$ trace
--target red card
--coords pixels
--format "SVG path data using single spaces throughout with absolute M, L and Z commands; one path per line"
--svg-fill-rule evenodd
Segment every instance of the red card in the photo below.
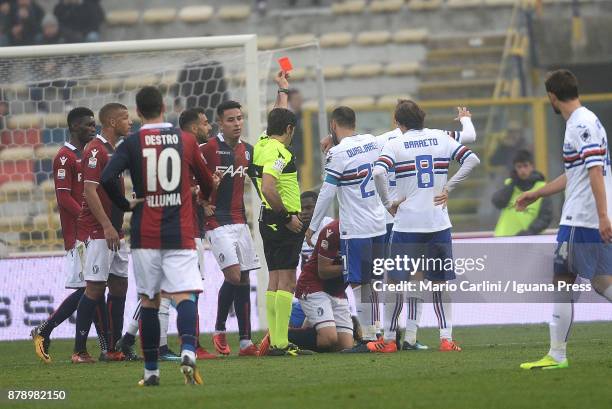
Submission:
M 282 57 L 277 60 L 282 71 L 287 72 L 291 71 L 293 68 L 292 64 L 289 58 L 290 57 Z

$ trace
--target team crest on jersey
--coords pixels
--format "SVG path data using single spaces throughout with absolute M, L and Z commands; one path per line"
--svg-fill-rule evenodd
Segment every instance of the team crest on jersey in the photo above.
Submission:
M 96 168 L 97 164 L 97 158 L 93 157 L 91 157 L 90 159 L 89 157 L 88 166 L 90 168 Z
M 66 156 L 62 156 L 61 158 L 60 156 L 60 161 L 62 166 L 65 165 L 66 162 L 68 158 Z
M 60 180 L 64 180 L 66 176 L 66 172 L 64 168 L 59 168 L 57 172 L 57 178 Z
M 589 140 L 590 136 L 589 130 L 587 129 L 585 129 L 581 135 L 581 139 L 585 142 Z
M 430 162 L 426 160 L 421 160 L 419 163 L 421 169 L 428 168 L 430 164 Z
M 327 250 L 329 245 L 328 246 L 328 241 L 324 239 L 324 240 L 321 241 L 321 245 L 322 249 Z
M 279 158 L 279 159 L 276 160 L 273 165 L 273 169 L 279 172 L 279 173 L 282 172 L 286 164 L 284 160 Z
M 247 149 L 247 151 L 245 151 L 245 157 L 247 161 L 250 161 L 250 153 Z

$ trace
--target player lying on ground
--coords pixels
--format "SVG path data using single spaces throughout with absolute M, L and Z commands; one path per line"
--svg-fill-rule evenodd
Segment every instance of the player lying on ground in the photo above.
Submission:
M 66 281 L 65 288 L 75 289 L 60 305 L 56 311 L 45 321 L 31 331 L 36 353 L 45 363 L 51 363 L 51 358 L 49 354 L 50 338 L 52 331 L 75 312 L 79 302 L 85 290 L 85 281 L 83 277 L 84 246 L 76 247 L 77 220 L 81 209 L 83 194 L 83 184 L 81 164 L 81 158 L 84 147 L 95 135 L 95 127 L 94 114 L 90 109 L 82 107 L 73 108 L 68 114 L 67 123 L 71 138 L 60 148 L 53 161 L 53 176 L 63 238 L 66 252 L 66 261 L 65 265 Z M 99 340 L 104 340 L 102 323 L 96 319 L 96 325 L 98 332 L 103 335 Z M 106 344 L 102 341 L 101 347 Z
M 396 107 L 394 117 L 403 135 L 387 142 L 376 162 L 374 173 L 376 188 L 386 209 L 395 216 L 389 255 L 390 259 L 407 255 L 414 259 L 424 257 L 432 262 L 427 264 L 434 268 L 420 272 L 388 271 L 387 281 L 392 283 L 410 279 L 410 273 L 418 280 L 426 279 L 435 283 L 443 283 L 456 277 L 453 270 L 444 268 L 448 259 L 452 260 L 451 225 L 446 206 L 448 195 L 481 162 L 473 152 L 453 139 L 449 138 L 446 132 L 433 129 L 424 129 L 425 114 L 414 101 L 401 100 Z M 368 348 L 374 352 L 397 352 L 396 338 L 397 322 L 403 306 L 403 293 L 385 294 L 387 299 L 394 298 L 394 302 L 384 302 L 385 323 L 384 338 L 368 344 Z M 433 291 L 433 302 L 440 329 L 440 351 L 461 351 L 452 340 L 452 306 L 449 293 L 442 291 Z M 395 169 L 396 195 L 399 199 L 391 201 L 388 191 L 388 171 L 391 167 Z M 447 181 L 449 163 L 452 158 L 462 166 L 453 177 Z M 416 345 L 416 333 L 412 342 Z
M 289 341 L 304 349 L 313 350 L 318 352 L 337 351 L 353 347 L 353 327 L 350 308 L 345 291 L 346 285 L 342 276 L 343 271 L 340 253 L 340 241 L 339 222 L 335 220 L 322 227 L 318 232 L 318 237 L 312 254 L 308 260 L 302 267 L 302 271 L 296 285 L 296 295 L 305 314 L 307 326 L 303 328 L 293 328 L 289 330 Z
M 202 157 L 194 135 L 179 130 L 163 120 L 165 108 L 160 91 L 154 87 L 143 87 L 136 96 L 137 111 L 142 123 L 140 130 L 125 138 L 102 175 L 102 184 L 114 203 L 123 211 L 135 210 L 131 220 L 131 243 L 137 291 L 141 298 L 141 336 L 145 364 L 144 375 L 139 384 L 145 386 L 159 385 L 159 375 L 158 361 L 160 333 L 158 313 L 162 289 L 173 297 L 177 312 L 177 327 L 181 341 L 181 371 L 187 384 L 202 384 L 202 379 L 196 366 L 196 342 L 197 319 L 196 294 L 203 290 L 194 238 L 196 233 L 193 218 L 191 178 L 195 177 L 205 198 L 210 196 L 215 182 Z M 118 176 L 129 169 L 138 202 L 130 202 L 126 200 L 117 181 Z
M 85 292 L 78 305 L 74 351 L 72 358 L 72 363 L 93 363 L 94 361 L 87 351 L 86 342 L 97 304 L 103 300 L 106 288 L 108 287 L 107 307 L 106 340 L 107 344 L 100 356 L 100 360 L 113 361 L 122 360 L 126 357 L 120 352 L 115 351 L 115 341 L 120 337 L 122 332 L 125 301 L 127 291 L 128 251 L 122 236 L 123 212 L 112 203 L 103 189 L 99 186 L 101 173 L 111 157 L 119 140 L 129 132 L 132 123 L 126 106 L 118 103 L 108 103 L 99 111 L 99 117 L 102 127 L 101 132 L 86 147 L 83 156 L 84 199 L 78 222 L 77 240 L 85 245 L 84 277 L 87 283 Z M 117 180 L 124 192 L 123 177 Z
M 568 70 L 561 69 L 548 74 L 545 85 L 552 108 L 566 120 L 563 154 L 565 173 L 538 190 L 524 193 L 516 200 L 516 208 L 521 211 L 540 198 L 563 192 L 565 197 L 557 239 L 558 245 L 555 253 L 553 282 L 557 285 L 560 281 L 572 285 L 579 276 L 590 281 L 594 289 L 608 301 L 612 301 L 612 228 L 609 216 L 612 212 L 612 178 L 606 132 L 596 115 L 580 103 L 576 76 Z M 550 324 L 550 348 L 548 354 L 540 360 L 521 364 L 522 369 L 552 369 L 568 367 L 566 347 L 574 315 L 574 304 L 576 297 L 573 292 L 561 290 L 557 293 Z

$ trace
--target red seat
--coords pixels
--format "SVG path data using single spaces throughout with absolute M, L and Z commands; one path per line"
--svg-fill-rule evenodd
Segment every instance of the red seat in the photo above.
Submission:
M 6 161 L 0 161 L 0 184 L 11 181 L 34 181 L 35 177 L 33 171 L 33 165 L 31 160 L 20 160 L 18 161 L 8 160 Z
M 40 130 L 37 128 L 30 128 L 25 130 L 21 129 L 11 130 L 13 131 L 7 130 L 1 132 L 0 138 L 2 145 L 25 145 L 36 146 L 41 143 L 40 136 Z

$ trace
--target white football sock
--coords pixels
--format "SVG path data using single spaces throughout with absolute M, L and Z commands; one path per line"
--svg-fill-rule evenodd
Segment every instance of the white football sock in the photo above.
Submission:
M 158 314 L 159 318 L 160 326 L 160 346 L 166 346 L 168 342 L 167 341 L 167 336 L 169 321 L 169 310 L 171 302 L 169 298 L 162 297 L 161 300 Z
M 240 349 L 244 349 L 248 347 L 252 344 L 252 341 L 250 339 L 246 340 L 244 339 L 242 339 L 239 341 L 240 345 Z
M 553 307 L 552 319 L 549 324 L 550 340 L 550 349 L 548 354 L 558 362 L 560 362 L 566 359 L 566 351 L 567 341 L 573 320 L 573 302 L 571 299 L 566 302 L 556 302 Z
M 433 305 L 438 321 L 438 325 L 440 332 L 440 339 L 452 340 L 452 304 L 449 293 L 445 291 L 433 291 Z
M 192 363 L 196 363 L 196 359 L 195 352 L 190 350 L 184 349 L 181 352 L 181 358 L 187 356 Z
M 386 297 L 388 297 L 389 301 L 384 303 L 384 338 L 385 342 L 394 341 L 396 340 L 396 336 L 398 325 L 398 321 L 402 310 L 403 304 L 403 293 L 397 293 L 395 294 L 387 294 Z M 395 303 L 390 301 L 395 297 Z
M 422 313 L 423 303 L 423 299 L 415 297 L 409 297 L 407 301 L 406 327 L 404 340 L 413 345 L 417 342 L 417 333 L 418 327 L 420 323 Z
M 160 373 L 159 369 L 153 370 L 147 370 L 145 367 L 144 372 L 144 379 L 146 380 L 150 377 L 154 375 L 158 377 L 159 379 Z
M 364 341 L 372 341 L 376 340 L 376 327 L 374 319 L 375 311 L 376 306 L 371 302 L 362 302 L 362 296 L 365 297 L 367 293 L 367 300 L 371 300 L 371 292 L 368 285 L 364 285 L 353 288 L 357 317 L 362 329 L 362 337 Z
M 605 291 L 604 291 L 602 295 L 609 301 L 612 302 L 612 285 L 609 285 Z
M 139 323 L 141 304 L 141 300 L 139 297 L 138 302 L 131 320 L 128 323 L 126 333 L 133 335 L 131 336 L 136 336 L 138 332 L 139 328 Z

